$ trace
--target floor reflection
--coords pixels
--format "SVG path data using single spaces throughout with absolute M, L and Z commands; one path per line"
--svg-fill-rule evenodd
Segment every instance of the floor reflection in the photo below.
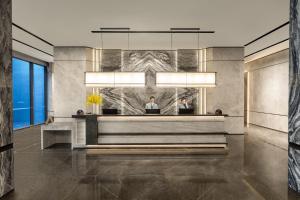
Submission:
M 296 193 L 288 190 L 287 171 L 287 157 L 288 153 L 285 149 L 273 144 L 255 136 L 260 131 L 262 135 L 269 130 L 256 128 L 252 130 L 256 134 L 251 134 L 251 127 L 245 136 L 241 135 L 229 136 L 229 154 L 225 156 L 220 155 L 216 156 L 211 155 L 193 156 L 160 156 L 156 155 L 138 156 L 107 156 L 90 154 L 83 150 L 71 151 L 63 146 L 59 146 L 43 151 L 39 151 L 39 128 L 26 129 L 17 133 L 15 139 L 15 170 L 16 190 L 3 199 L 92 199 L 111 200 L 115 199 L 130 200 L 134 199 L 173 200 L 180 199 L 184 200 L 195 199 L 207 200 L 214 199 L 230 200 L 241 199 L 271 199 L 276 200 L 297 199 Z M 275 137 L 288 137 L 283 134 Z

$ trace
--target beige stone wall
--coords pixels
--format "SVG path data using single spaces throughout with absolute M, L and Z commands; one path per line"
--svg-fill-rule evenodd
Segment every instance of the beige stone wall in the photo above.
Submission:
M 280 131 L 287 132 L 288 130 L 288 84 L 289 62 L 288 50 L 284 50 L 274 54 L 252 61 L 246 64 L 247 71 L 249 72 L 249 104 L 248 108 L 249 116 L 249 123 L 273 129 Z

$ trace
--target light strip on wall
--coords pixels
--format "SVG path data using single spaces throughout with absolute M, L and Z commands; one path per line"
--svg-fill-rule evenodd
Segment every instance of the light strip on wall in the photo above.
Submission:
M 212 72 L 197 72 L 193 73 L 177 72 L 157 72 L 156 75 L 156 86 L 159 87 L 185 87 L 198 88 L 215 87 L 216 85 L 216 73 Z
M 102 87 L 100 88 L 107 87 L 144 87 L 145 85 L 145 73 L 143 72 L 86 72 L 85 75 L 85 85 L 88 87 Z

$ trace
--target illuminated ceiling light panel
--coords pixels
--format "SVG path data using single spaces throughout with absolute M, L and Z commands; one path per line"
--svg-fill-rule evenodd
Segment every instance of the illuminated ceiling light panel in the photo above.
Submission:
M 145 73 L 143 72 L 86 72 L 85 75 L 85 85 L 88 87 L 102 87 L 100 88 L 107 87 L 144 87 L 145 85 Z
M 156 86 L 159 87 L 171 87 L 200 88 L 215 87 L 216 85 L 216 73 L 214 72 L 194 72 L 190 73 L 186 72 L 157 72 L 156 75 Z

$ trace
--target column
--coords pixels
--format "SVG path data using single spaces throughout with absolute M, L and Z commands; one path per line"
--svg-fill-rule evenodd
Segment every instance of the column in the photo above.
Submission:
M 13 132 L 12 123 L 12 61 L 12 4 L 11 0 L 1 0 L 0 3 L 0 45 L 0 109 L 0 197 L 13 190 L 13 149 L 12 130 Z
M 298 192 L 300 192 L 300 129 L 300 80 L 300 65 L 299 61 L 300 57 L 300 53 L 299 49 L 300 45 L 300 17 L 298 13 L 300 12 L 300 4 L 298 0 L 290 0 L 290 46 L 289 53 L 290 57 L 289 72 L 289 105 L 288 128 L 289 140 L 288 177 L 288 181 L 289 187 Z
M 216 72 L 216 81 L 217 87 L 213 88 L 206 88 L 206 100 L 207 112 L 214 113 L 216 109 L 221 109 L 223 112 L 223 114 L 229 114 L 225 119 L 224 127 L 226 132 L 230 134 L 244 134 L 244 47 L 214 47 L 206 49 L 206 72 Z

